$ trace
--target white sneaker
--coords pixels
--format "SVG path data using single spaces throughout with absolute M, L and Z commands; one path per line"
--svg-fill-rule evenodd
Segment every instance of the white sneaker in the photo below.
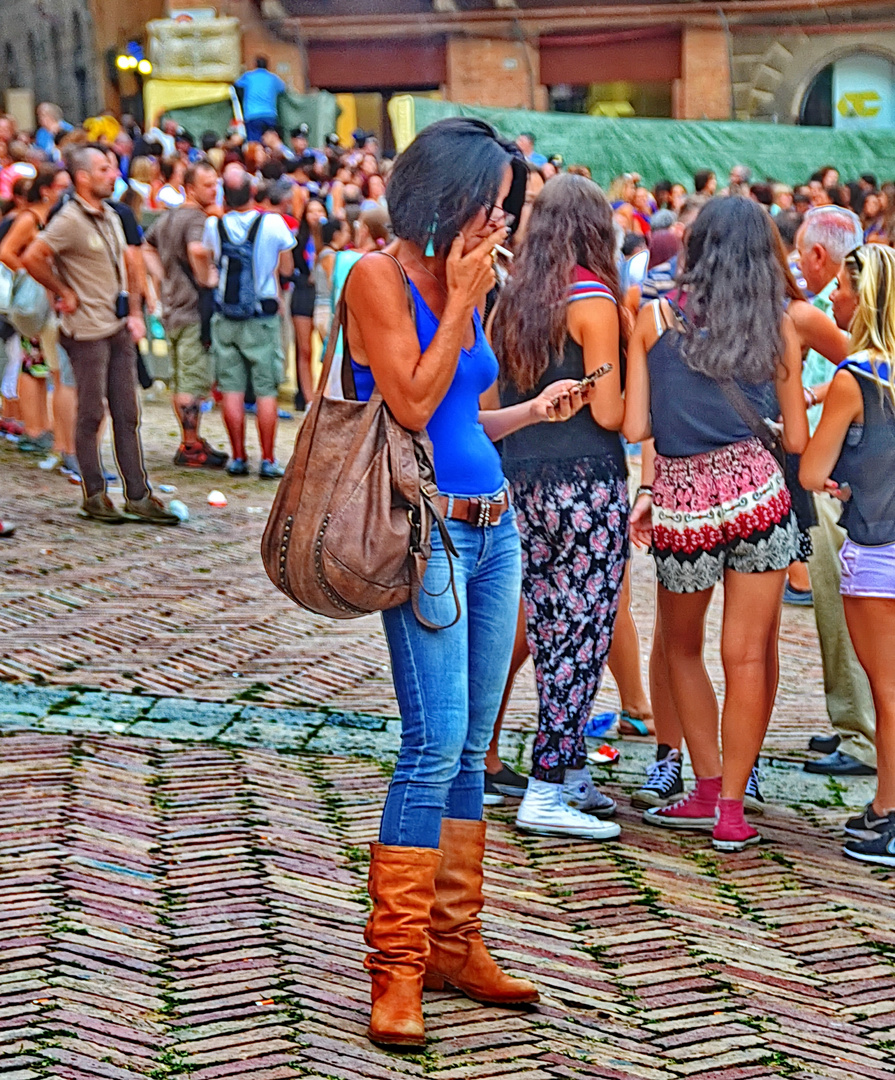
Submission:
M 529 778 L 527 789 L 517 813 L 516 824 L 520 830 L 541 835 L 578 837 L 586 839 L 605 840 L 617 837 L 621 830 L 617 823 L 603 821 L 570 806 L 563 800 L 563 785 L 548 783 Z
M 575 770 L 566 768 L 563 786 L 563 799 L 570 806 L 578 810 L 603 818 L 611 817 L 616 813 L 617 805 L 614 800 L 602 793 L 592 779 L 589 769 L 586 767 Z

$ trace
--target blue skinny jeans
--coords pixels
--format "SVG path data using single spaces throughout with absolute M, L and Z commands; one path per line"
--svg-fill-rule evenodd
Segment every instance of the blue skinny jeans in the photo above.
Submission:
M 461 617 L 453 627 L 434 631 L 424 628 L 417 620 L 409 602 L 382 614 L 391 659 L 394 683 L 402 720 L 402 742 L 381 821 L 379 841 L 386 845 L 436 848 L 439 844 L 442 816 L 480 821 L 483 809 L 484 763 L 509 670 L 521 585 L 520 542 L 513 507 L 505 511 L 498 525 L 479 528 L 455 520 L 446 524 L 460 558 L 454 558 L 455 579 L 461 606 Z M 432 554 L 426 569 L 420 607 L 423 615 L 439 625 L 451 621 L 456 611 L 450 587 L 447 556 L 436 528 L 432 535 Z

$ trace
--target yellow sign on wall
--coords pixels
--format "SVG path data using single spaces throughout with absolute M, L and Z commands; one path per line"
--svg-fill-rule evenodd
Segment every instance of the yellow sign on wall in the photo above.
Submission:
M 879 115 L 882 107 L 882 100 L 880 94 L 875 91 L 870 90 L 866 91 L 855 91 L 843 94 L 838 101 L 837 107 L 839 114 L 843 117 L 856 117 L 867 118 Z

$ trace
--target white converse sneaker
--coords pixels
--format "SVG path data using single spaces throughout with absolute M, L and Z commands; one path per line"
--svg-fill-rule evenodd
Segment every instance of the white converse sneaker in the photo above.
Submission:
M 578 810 L 604 819 L 616 814 L 617 806 L 614 800 L 601 792 L 593 780 L 589 770 L 586 766 L 580 769 L 566 769 L 563 787 L 563 798 L 568 805 Z
M 578 837 L 586 839 L 605 840 L 617 837 L 621 830 L 617 823 L 603 821 L 570 806 L 563 800 L 563 785 L 548 783 L 529 778 L 527 790 L 517 813 L 516 824 L 520 830 L 541 835 Z

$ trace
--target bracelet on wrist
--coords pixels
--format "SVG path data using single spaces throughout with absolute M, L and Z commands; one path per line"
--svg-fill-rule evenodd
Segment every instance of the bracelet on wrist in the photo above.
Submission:
M 635 501 L 642 495 L 649 495 L 652 499 L 653 489 L 651 485 L 640 485 L 637 490 L 635 496 Z

